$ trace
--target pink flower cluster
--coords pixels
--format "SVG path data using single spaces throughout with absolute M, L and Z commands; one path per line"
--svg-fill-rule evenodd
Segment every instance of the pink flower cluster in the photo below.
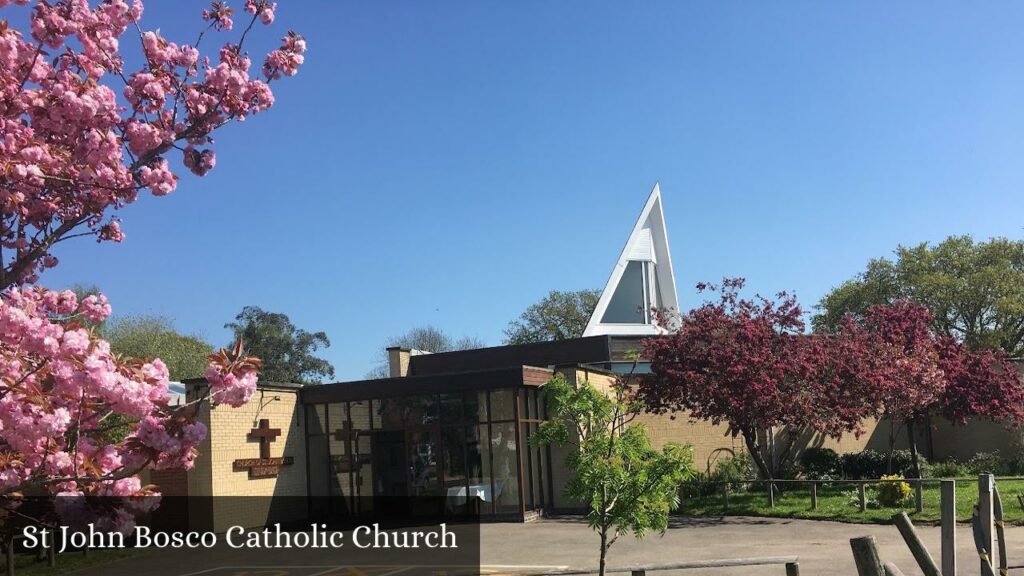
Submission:
M 167 367 L 159 359 L 143 360 L 117 357 L 86 323 L 102 322 L 112 311 L 104 295 L 87 296 L 80 303 L 73 292 L 30 287 L 10 289 L 0 297 L 0 495 L 7 495 L 31 488 L 48 490 L 51 494 L 125 496 L 153 493 L 141 487 L 135 475 L 144 466 L 192 468 L 198 444 L 206 437 L 206 427 L 196 419 L 196 405 L 169 406 Z M 234 352 L 224 351 L 212 357 L 208 374 L 213 392 L 210 401 L 238 405 L 249 399 L 256 384 L 259 360 L 241 357 L 240 345 Z M 131 430 L 126 438 L 115 443 L 104 432 L 114 414 L 129 418 Z
M 110 0 L 91 6 L 89 0 L 60 0 L 38 3 L 30 13 L 27 38 L 16 26 L 0 26 L 0 91 L 4 103 L 0 115 L 0 243 L 6 256 L 0 288 L 36 281 L 39 273 L 47 266 L 48 249 L 57 239 L 87 229 L 100 241 L 120 241 L 124 236 L 109 214 L 136 200 L 142 188 L 162 197 L 175 189 L 179 180 L 168 155 L 174 148 L 185 149 L 184 166 L 196 175 L 205 175 L 215 166 L 214 150 L 191 151 L 210 144 L 212 132 L 226 124 L 268 109 L 275 102 L 268 81 L 294 74 L 304 59 L 305 40 L 290 32 L 282 46 L 265 56 L 264 78 L 250 76 L 250 58 L 240 40 L 223 44 L 213 64 L 195 45 L 167 40 L 156 29 L 135 34 L 144 10 L 141 0 Z M 226 2 L 215 2 L 201 15 L 213 30 L 231 31 L 235 14 Z M 263 0 L 244 0 L 244 8 L 252 22 L 273 23 L 277 4 Z M 141 52 L 143 63 L 138 70 L 126 70 L 124 52 L 129 45 Z M 0 0 L 0 8 L 11 1 Z

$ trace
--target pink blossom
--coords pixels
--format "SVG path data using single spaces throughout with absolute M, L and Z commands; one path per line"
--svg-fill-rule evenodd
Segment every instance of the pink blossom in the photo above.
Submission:
M 102 323 L 111 313 L 111 308 L 106 297 L 102 294 L 88 296 L 81 302 L 81 312 L 86 319 L 94 323 Z

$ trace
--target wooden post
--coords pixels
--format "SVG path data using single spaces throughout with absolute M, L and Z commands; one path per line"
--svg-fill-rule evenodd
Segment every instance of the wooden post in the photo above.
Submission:
M 646 575 L 646 571 L 642 569 L 640 570 L 632 570 L 631 572 L 631 576 L 644 576 Z
M 921 513 L 924 511 L 923 498 L 923 480 L 918 478 L 915 484 L 915 509 L 917 513 Z
M 14 576 L 14 539 L 13 537 L 7 540 L 5 553 L 6 559 L 6 576 Z
M 729 507 L 729 486 L 728 482 L 724 482 L 722 486 L 722 492 L 723 508 L 727 510 Z
M 981 542 L 990 560 L 994 558 L 993 519 L 993 503 L 992 498 L 993 476 L 990 474 L 980 474 L 978 481 L 979 498 L 978 502 L 979 508 L 979 519 L 981 534 Z M 982 573 L 984 574 L 986 570 L 986 560 L 981 559 Z
M 798 562 L 790 562 L 785 565 L 786 576 L 800 576 L 799 566 Z
M 816 510 L 818 506 L 817 482 L 811 482 L 811 509 Z
M 774 483 L 768 480 L 767 485 L 768 502 L 770 508 L 774 508 L 775 506 Z
M 941 533 L 941 559 L 943 576 L 956 576 L 956 484 L 955 480 L 942 480 L 940 489 Z
M 916 532 L 913 525 L 905 512 L 901 512 L 893 516 L 894 522 L 911 552 L 925 576 L 942 576 L 938 567 Z
M 859 508 L 861 512 L 866 511 L 866 490 L 865 483 L 861 482 L 858 486 L 858 496 Z
M 850 544 L 857 568 L 858 576 L 885 576 L 884 569 L 878 555 L 876 543 L 874 536 L 868 536 L 850 539 Z
M 49 567 L 55 567 L 56 542 L 51 542 L 51 545 L 47 548 L 46 552 L 47 556 L 47 563 Z

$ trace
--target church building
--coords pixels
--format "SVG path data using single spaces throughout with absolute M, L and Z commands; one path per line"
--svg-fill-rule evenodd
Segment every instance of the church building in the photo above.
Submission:
M 650 310 L 679 308 L 660 188 L 654 186 L 614 266 L 583 336 L 575 339 L 440 353 L 388 348 L 389 377 L 309 386 L 261 382 L 251 401 L 239 408 L 206 408 L 201 417 L 210 430 L 192 472 L 151 472 L 151 479 L 168 495 L 250 497 L 246 498 L 214 498 L 212 510 L 187 511 L 189 524 L 219 531 L 233 525 L 259 526 L 274 521 L 301 520 L 315 516 L 350 517 L 376 514 L 397 501 L 433 501 L 452 517 L 470 513 L 485 521 L 527 521 L 545 513 L 581 510 L 581 505 L 565 498 L 566 448 L 536 448 L 529 441 L 546 417 L 543 387 L 557 372 L 573 383 L 587 381 L 606 390 L 620 373 L 648 368 L 632 359 L 644 338 L 660 334 Z M 743 443 L 728 434 L 725 426 L 686 418 L 643 414 L 636 420 L 646 425 L 654 446 L 675 442 L 693 445 L 696 468 L 711 469 L 716 460 L 743 453 Z M 841 452 L 863 449 L 869 438 L 821 441 Z M 202 379 L 186 383 L 192 393 L 206 383 Z

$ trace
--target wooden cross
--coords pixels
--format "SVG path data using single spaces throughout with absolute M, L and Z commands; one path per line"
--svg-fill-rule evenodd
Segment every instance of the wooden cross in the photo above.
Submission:
M 281 434 L 281 430 L 269 428 L 269 419 L 261 419 L 257 428 L 252 429 L 248 435 L 248 439 L 258 439 L 260 443 L 260 458 L 266 459 L 270 457 L 270 443 L 274 441 L 276 437 Z

